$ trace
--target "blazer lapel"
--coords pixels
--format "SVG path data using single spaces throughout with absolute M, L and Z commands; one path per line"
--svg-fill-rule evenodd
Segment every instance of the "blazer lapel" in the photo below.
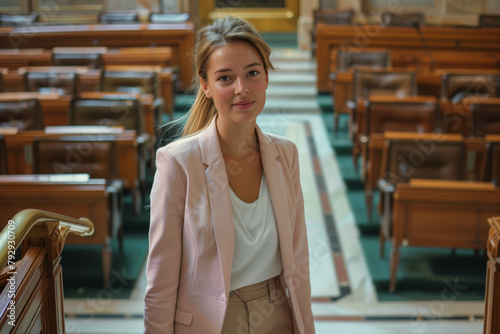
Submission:
M 229 291 L 232 263 L 234 248 L 234 228 L 232 214 L 232 209 L 230 200 L 227 175 L 225 165 L 221 151 L 216 128 L 215 118 L 200 137 L 200 144 L 202 161 L 207 167 L 205 173 L 206 185 L 208 196 L 208 200 L 217 248 L 225 286 L 226 298 Z
M 279 159 L 279 154 L 272 140 L 257 127 L 257 133 L 258 135 L 262 162 L 265 176 L 272 202 L 276 220 L 278 232 L 283 267 L 286 277 L 293 269 L 293 252 L 291 232 L 291 213 L 289 208 L 294 208 L 295 203 L 287 203 L 291 200 L 285 177 L 285 173 L 282 165 Z

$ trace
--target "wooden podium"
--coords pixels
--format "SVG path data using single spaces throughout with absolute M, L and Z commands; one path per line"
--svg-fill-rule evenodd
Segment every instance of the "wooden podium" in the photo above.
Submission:
M 495 334 L 500 333 L 500 263 L 500 217 L 494 217 L 487 220 L 489 221 L 490 227 L 489 236 L 487 244 L 487 252 L 489 260 L 487 264 L 485 303 L 484 325 L 483 334 Z
M 81 236 L 91 235 L 94 230 L 93 223 L 85 218 L 77 219 L 45 211 L 29 209 L 21 211 L 14 216 L 0 234 L 0 263 L 3 270 L 0 275 L 0 333 L 65 333 L 64 320 L 62 272 L 60 262 L 62 249 L 68 233 L 74 233 Z M 21 260 L 14 258 L 14 249 L 21 245 L 22 256 Z

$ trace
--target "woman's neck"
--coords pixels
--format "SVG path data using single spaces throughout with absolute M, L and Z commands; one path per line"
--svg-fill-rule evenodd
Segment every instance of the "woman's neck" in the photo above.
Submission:
M 224 122 L 217 122 L 217 131 L 222 153 L 225 156 L 230 156 L 235 158 L 248 156 L 249 154 L 253 154 L 258 148 L 256 129 L 256 122 L 238 125 L 239 126 L 225 126 Z

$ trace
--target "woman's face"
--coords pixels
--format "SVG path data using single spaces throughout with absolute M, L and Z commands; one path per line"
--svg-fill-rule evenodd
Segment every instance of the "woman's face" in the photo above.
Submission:
M 222 46 L 215 50 L 210 56 L 207 62 L 207 80 L 200 79 L 201 85 L 206 96 L 213 99 L 216 108 L 219 116 L 231 123 L 244 123 L 254 121 L 264 108 L 268 83 L 268 75 L 265 69 L 261 56 L 255 48 L 246 42 L 233 42 Z

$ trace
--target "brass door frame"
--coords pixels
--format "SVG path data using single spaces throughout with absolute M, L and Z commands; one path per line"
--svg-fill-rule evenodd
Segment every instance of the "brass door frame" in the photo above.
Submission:
M 215 1 L 198 0 L 199 7 L 200 22 L 204 25 L 208 24 L 215 19 L 224 17 L 228 15 L 243 18 L 247 20 L 253 24 L 258 31 L 263 32 L 296 32 L 299 13 L 299 0 L 285 0 L 285 8 L 215 8 Z

